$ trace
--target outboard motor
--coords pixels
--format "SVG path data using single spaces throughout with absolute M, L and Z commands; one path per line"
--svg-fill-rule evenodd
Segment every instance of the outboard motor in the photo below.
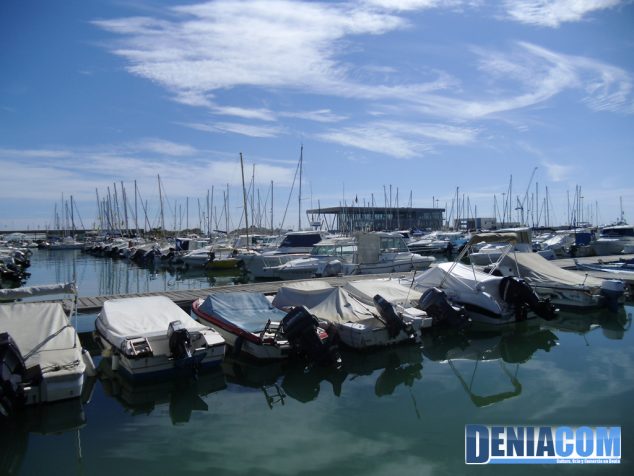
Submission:
M 192 356 L 191 345 L 191 337 L 189 332 L 183 325 L 181 321 L 174 321 L 169 323 L 167 335 L 169 342 L 169 347 L 171 355 L 176 359 L 190 358 Z
M 508 303 L 516 306 L 516 312 L 517 320 L 522 320 L 526 318 L 526 306 L 540 317 L 546 320 L 555 320 L 557 309 L 551 304 L 549 299 L 540 299 L 533 289 L 522 279 L 512 276 L 507 276 L 500 281 L 499 290 L 501 296 L 504 301 Z
M 23 404 L 25 398 L 23 393 L 22 384 L 25 380 L 26 370 L 25 362 L 17 345 L 11 336 L 7 332 L 0 334 L 0 415 L 9 416 L 15 408 Z
M 603 297 L 607 307 L 611 312 L 616 312 L 618 308 L 620 298 L 624 295 L 625 291 L 625 283 L 620 280 L 605 279 L 601 286 L 601 294 Z
M 421 310 L 425 311 L 433 320 L 434 325 L 446 324 L 454 328 L 462 329 L 469 325 L 471 321 L 467 316 L 464 307 L 452 304 L 444 291 L 436 287 L 432 287 L 423 293 L 419 301 L 418 306 Z
M 415 333 L 412 327 L 407 325 L 403 322 L 402 318 L 398 316 L 394 309 L 394 306 L 378 294 L 373 297 L 374 304 L 379 314 L 378 318 L 386 327 L 390 338 L 395 338 L 400 332 L 402 330 L 412 338 L 415 338 Z
M 317 318 L 310 313 L 304 306 L 297 306 L 290 311 L 282 320 L 280 324 L 283 334 L 292 346 L 298 353 L 303 354 L 312 361 L 321 362 L 330 359 L 340 360 L 339 355 L 334 355 L 336 349 L 330 347 L 317 333 L 319 325 Z

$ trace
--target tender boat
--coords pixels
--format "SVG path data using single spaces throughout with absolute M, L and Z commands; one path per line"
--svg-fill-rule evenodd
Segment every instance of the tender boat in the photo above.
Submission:
M 424 312 L 412 307 L 394 306 L 377 294 L 372 297 L 372 306 L 362 302 L 340 287 L 333 287 L 324 281 L 310 280 L 285 285 L 280 288 L 271 303 L 276 307 L 284 310 L 303 305 L 317 318 L 328 323 L 327 328 L 330 334 L 331 328 L 343 344 L 355 349 L 363 349 L 387 346 L 404 342 L 419 342 L 421 329 L 431 325 L 431 320 Z
M 15 302 L 0 305 L 0 393 L 0 414 L 9 415 L 15 410 L 25 405 L 33 405 L 80 397 L 86 375 L 94 375 L 94 365 L 88 352 L 83 349 L 77 334 L 60 302 Z M 56 294 L 76 294 L 75 286 L 71 283 L 64 284 L 0 290 L 0 299 L 4 300 Z
M 214 293 L 193 302 L 191 314 L 193 318 L 217 330 L 231 347 L 236 355 L 242 353 L 254 358 L 266 360 L 285 359 L 294 354 L 302 355 L 312 361 L 323 362 L 331 362 L 339 359 L 336 349 L 331 346 L 331 340 L 325 330 L 319 327 L 317 319 L 301 306 L 286 313 L 274 307 L 262 293 L 250 292 L 232 292 L 230 293 Z
M 170 299 L 164 296 L 150 296 L 107 300 L 95 322 L 95 341 L 103 349 L 105 357 L 110 357 L 113 370 L 123 371 L 128 376 L 134 378 L 154 377 L 164 373 L 190 373 L 199 369 L 219 365 L 224 357 L 225 342 L 221 335 L 206 326 L 199 324 Z

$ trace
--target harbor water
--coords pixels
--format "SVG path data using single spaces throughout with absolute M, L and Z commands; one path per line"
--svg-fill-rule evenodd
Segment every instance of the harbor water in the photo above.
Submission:
M 299 363 L 253 364 L 228 357 L 220 369 L 191 378 L 133 384 L 111 372 L 89 339 L 96 315 L 79 315 L 78 328 L 100 371 L 87 388 L 83 399 L 29 409 L 15 421 L 0 423 L 0 474 L 25 475 L 200 474 L 213 475 L 453 475 L 466 473 L 525 474 L 633 474 L 634 432 L 634 340 L 630 327 L 634 308 L 631 303 L 616 312 L 564 313 L 554 322 L 534 320 L 504 329 L 457 334 L 447 330 L 426 334 L 422 345 L 406 345 L 373 352 L 342 351 L 343 368 L 305 367 Z M 528 426 L 621 426 L 622 458 L 620 465 L 493 465 L 475 467 L 465 465 L 465 424 Z M 141 268 L 121 260 L 96 257 L 76 251 L 34 251 L 28 285 L 76 280 L 81 296 L 134 293 L 208 287 L 240 281 L 242 277 Z

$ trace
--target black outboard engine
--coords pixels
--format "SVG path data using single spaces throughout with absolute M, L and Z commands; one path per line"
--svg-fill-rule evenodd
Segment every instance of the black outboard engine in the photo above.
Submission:
M 319 325 L 317 318 L 310 313 L 304 306 L 297 306 L 290 311 L 282 320 L 280 324 L 283 334 L 295 351 L 306 356 L 309 360 L 319 362 L 324 362 L 328 360 L 340 361 L 339 355 L 336 355 L 336 349 L 323 341 L 317 333 Z
M 394 309 L 394 306 L 378 294 L 373 297 L 374 304 L 379 314 L 378 318 L 386 327 L 390 338 L 395 338 L 400 332 L 402 330 L 412 338 L 415 338 L 415 332 L 412 327 L 407 325 L 403 322 L 402 318 L 398 316 Z
M 15 408 L 21 406 L 24 402 L 24 396 L 22 388 L 22 384 L 25 380 L 26 370 L 25 362 L 17 345 L 11 336 L 7 332 L 0 334 L 0 416 L 9 416 Z
M 469 325 L 471 321 L 467 316 L 464 307 L 453 304 L 450 302 L 445 292 L 439 288 L 433 287 L 424 292 L 419 301 L 418 306 L 421 310 L 425 311 L 431 318 L 434 326 L 445 324 L 455 328 L 462 329 Z
M 507 276 L 500 281 L 499 290 L 501 297 L 507 303 L 516 305 L 516 316 L 517 320 L 522 320 L 526 318 L 526 307 L 545 320 L 555 320 L 557 309 L 551 304 L 549 299 L 540 299 L 533 289 L 522 279 L 512 276 Z
M 169 347 L 171 355 L 176 359 L 190 358 L 192 356 L 191 345 L 191 337 L 189 332 L 183 325 L 181 321 L 174 321 L 169 324 L 167 334 L 169 342 Z

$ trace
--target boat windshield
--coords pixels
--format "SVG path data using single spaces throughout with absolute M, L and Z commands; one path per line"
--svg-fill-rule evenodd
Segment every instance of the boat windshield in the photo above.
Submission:
M 381 237 L 380 248 L 382 252 L 405 252 L 409 251 L 408 247 L 402 237 L 400 235 L 398 236 Z
M 312 247 L 311 254 L 313 256 L 353 256 L 356 247 L 352 244 L 339 245 L 333 244 L 321 245 L 319 244 Z

